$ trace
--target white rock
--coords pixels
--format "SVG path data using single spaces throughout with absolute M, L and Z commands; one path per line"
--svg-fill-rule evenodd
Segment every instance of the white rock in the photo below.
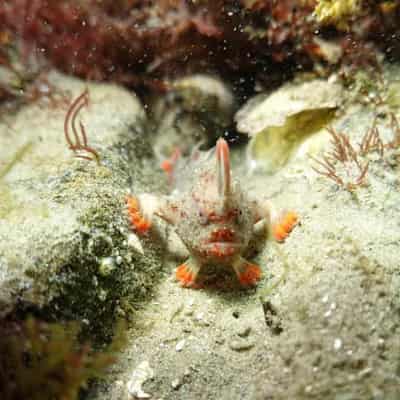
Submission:
M 132 373 L 131 378 L 127 384 L 127 388 L 130 399 L 146 399 L 151 398 L 150 394 L 146 393 L 142 390 L 142 386 L 144 382 L 154 377 L 154 373 L 150 366 L 148 361 L 142 361 L 136 368 Z
M 336 338 L 334 341 L 334 346 L 333 346 L 335 350 L 340 350 L 342 346 L 343 343 L 341 339 L 340 338 Z
M 238 131 L 246 133 L 251 137 L 264 130 L 269 127 L 283 126 L 287 118 L 293 115 L 309 110 L 336 108 L 340 105 L 342 98 L 342 88 L 339 84 L 324 80 L 318 79 L 300 84 L 288 83 L 270 95 L 262 94 L 255 97 L 250 100 L 236 113 L 235 118 Z
M 180 340 L 176 345 L 175 348 L 177 352 L 178 352 L 182 351 L 185 345 L 185 339 Z
M 127 242 L 128 246 L 132 248 L 137 252 L 143 255 L 144 254 L 144 250 L 139 238 L 138 237 L 136 234 L 132 233 L 131 232 L 128 236 L 128 240 Z

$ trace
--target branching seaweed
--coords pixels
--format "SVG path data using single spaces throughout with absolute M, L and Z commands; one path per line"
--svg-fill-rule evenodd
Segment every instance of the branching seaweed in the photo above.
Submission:
M 371 152 L 376 151 L 382 157 L 385 150 L 390 149 L 395 149 L 399 148 L 400 144 L 400 124 L 395 114 L 392 112 L 389 114 L 390 118 L 389 127 L 392 134 L 392 138 L 389 142 L 384 143 L 380 135 L 379 129 L 377 127 L 377 118 L 374 119 L 372 126 L 368 130 L 362 139 L 360 145 L 360 149 L 359 153 L 363 156 Z
M 100 157 L 97 151 L 92 147 L 88 145 L 87 135 L 83 123 L 79 120 L 79 128 L 78 130 L 76 120 L 79 113 L 83 107 L 88 106 L 89 102 L 89 93 L 87 88 L 86 90 L 73 101 L 69 108 L 64 121 L 64 133 L 69 149 L 73 151 L 76 157 L 91 160 L 95 159 L 98 164 L 100 161 Z
M 342 187 L 351 192 L 361 185 L 365 182 L 365 177 L 367 173 L 369 164 L 368 162 L 364 163 L 360 161 L 358 152 L 351 143 L 347 134 L 336 132 L 334 128 L 331 127 L 327 129 L 331 136 L 331 141 L 333 148 L 330 152 L 323 156 L 321 160 L 314 157 L 311 158 L 319 165 L 320 169 L 312 167 L 314 171 L 334 181 L 337 185 Z M 342 169 L 340 173 L 337 168 L 338 163 L 342 164 Z
M 373 151 L 377 151 L 382 158 L 384 152 L 385 146 L 380 136 L 380 134 L 376 124 L 376 118 L 375 118 L 371 127 L 367 131 L 363 137 L 359 146 L 359 154 L 363 156 Z
M 338 133 L 331 127 L 327 129 L 331 136 L 333 149 L 320 159 L 310 156 L 317 163 L 320 168 L 312 167 L 315 172 L 332 180 L 338 185 L 352 192 L 358 186 L 362 185 L 365 181 L 365 177 L 367 173 L 369 165 L 369 161 L 361 162 L 359 158 L 376 151 L 381 159 L 386 151 L 400 148 L 400 124 L 395 114 L 390 112 L 390 121 L 389 125 L 392 133 L 392 139 L 385 143 L 382 139 L 377 124 L 377 117 L 375 117 L 371 126 L 366 132 L 362 138 L 357 150 L 351 143 L 347 134 L 342 133 Z M 337 167 L 339 162 L 342 166 L 340 173 Z
M 395 114 L 393 112 L 391 113 L 390 114 L 390 127 L 392 131 L 393 135 L 393 139 L 385 146 L 389 148 L 392 149 L 398 148 L 400 145 L 400 124 Z

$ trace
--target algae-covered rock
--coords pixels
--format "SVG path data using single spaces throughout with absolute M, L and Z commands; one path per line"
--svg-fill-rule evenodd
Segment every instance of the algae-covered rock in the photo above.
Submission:
M 218 77 L 204 74 L 197 74 L 171 81 L 168 85 L 168 91 L 166 95 L 152 100 L 150 109 L 154 126 L 154 146 L 156 153 L 162 157 L 170 156 L 177 147 L 185 154 L 190 153 L 193 147 L 201 143 L 207 147 L 213 144 L 216 138 L 222 135 L 224 131 L 231 124 L 235 103 L 231 88 Z
M 317 132 L 322 128 L 333 118 L 335 109 L 339 107 L 342 99 L 342 88 L 340 84 L 319 79 L 299 84 L 288 83 L 270 95 L 261 94 L 252 99 L 241 109 L 237 113 L 235 117 L 238 130 L 249 135 L 251 139 L 248 151 L 248 162 L 250 168 L 259 168 L 271 173 L 283 166 L 299 147 L 305 138 Z
M 318 0 L 315 10 L 315 14 L 319 22 L 326 23 L 336 23 L 340 27 L 346 27 L 346 21 L 359 15 L 362 10 L 362 6 L 363 0 Z
M 63 125 L 67 107 L 50 108 L 45 104 L 34 104 L 22 109 L 14 116 L 9 117 L 7 123 L 0 126 L 0 159 L 5 165 L 0 183 L 0 311 L 2 315 L 16 309 L 32 308 L 45 313 L 48 318 L 78 319 L 84 321 L 88 330 L 100 336 L 106 333 L 117 314 L 123 315 L 146 294 L 160 270 L 157 246 L 146 243 L 142 255 L 129 245 L 128 236 L 130 232 L 125 212 L 125 197 L 128 191 L 161 190 L 164 181 L 153 171 L 154 159 L 144 131 L 145 117 L 142 107 L 135 96 L 116 86 L 88 84 L 58 75 L 52 74 L 49 78 L 56 86 L 70 93 L 72 100 L 88 86 L 90 104 L 78 117 L 86 128 L 88 143 L 100 154 L 100 162 L 77 159 L 67 146 L 64 136 Z

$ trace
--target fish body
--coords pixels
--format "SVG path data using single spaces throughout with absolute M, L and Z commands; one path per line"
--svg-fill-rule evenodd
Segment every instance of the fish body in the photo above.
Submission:
M 204 265 L 232 266 L 240 283 L 245 286 L 255 285 L 262 275 L 260 267 L 247 261 L 244 256 L 256 231 L 256 226 L 275 225 L 273 232 L 277 232 L 286 237 L 298 220 L 294 213 L 285 213 L 284 219 L 276 217 L 269 203 L 263 204 L 249 198 L 247 194 L 242 188 L 239 181 L 232 177 L 230 165 L 229 147 L 226 141 L 220 137 L 215 148 L 205 153 L 196 152 L 188 163 L 181 163 L 174 174 L 175 188 L 170 195 L 156 202 L 157 204 L 150 214 L 143 209 L 144 203 L 150 204 L 149 200 L 141 202 L 142 213 L 151 218 L 154 213 L 172 225 L 186 247 L 190 255 L 189 259 L 176 269 L 176 278 L 184 286 L 195 286 L 198 274 Z M 131 223 L 136 226 L 133 216 L 138 220 L 139 209 L 137 204 L 135 210 L 130 211 Z M 142 221 L 135 229 L 140 232 L 140 227 L 146 224 Z

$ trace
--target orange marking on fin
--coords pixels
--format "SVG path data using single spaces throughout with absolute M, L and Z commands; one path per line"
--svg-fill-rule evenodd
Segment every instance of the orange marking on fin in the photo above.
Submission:
M 292 211 L 286 213 L 280 221 L 274 225 L 272 229 L 274 238 L 278 241 L 283 241 L 287 238 L 289 234 L 293 229 L 297 223 L 298 221 L 298 217 L 296 213 Z
M 189 269 L 186 264 L 181 264 L 177 269 L 175 274 L 176 278 L 181 284 L 183 286 L 191 286 L 194 282 L 194 278 L 193 274 Z
M 126 202 L 128 210 L 129 219 L 134 229 L 140 234 L 144 234 L 148 232 L 151 227 L 151 221 L 147 220 L 141 215 L 140 210 L 139 203 L 137 198 L 133 196 L 126 196 Z
M 288 236 L 288 232 L 279 224 L 278 224 L 273 227 L 273 234 L 274 238 L 278 241 L 283 241 Z
M 181 152 L 179 148 L 176 148 L 170 157 L 161 162 L 161 167 L 165 172 L 168 178 L 169 183 L 173 183 L 173 173 L 174 167 L 181 155 Z
M 238 278 L 240 283 L 245 286 L 251 286 L 256 285 L 256 283 L 260 280 L 261 276 L 261 270 L 259 266 L 255 264 L 247 263 L 245 269 L 242 273 L 241 272 Z

